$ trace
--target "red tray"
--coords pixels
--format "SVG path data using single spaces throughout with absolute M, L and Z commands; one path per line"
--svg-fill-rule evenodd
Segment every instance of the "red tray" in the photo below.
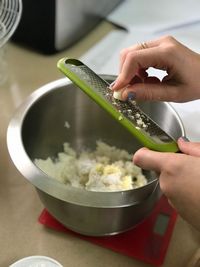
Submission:
M 176 212 L 169 204 L 166 198 L 163 195 L 149 217 L 141 223 L 131 230 L 114 236 L 100 237 L 90 237 L 75 233 L 64 226 L 60 223 L 45 209 L 44 209 L 39 217 L 39 222 L 44 225 L 51 228 L 65 233 L 72 234 L 79 238 L 83 239 L 114 251 L 145 262 L 153 265 L 154 266 L 159 266 L 163 264 L 167 250 L 173 231 L 177 216 Z

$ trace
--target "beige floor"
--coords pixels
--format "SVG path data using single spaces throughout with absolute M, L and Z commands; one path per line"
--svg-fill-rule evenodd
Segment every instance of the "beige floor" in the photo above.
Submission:
M 78 239 L 72 236 L 56 232 L 45 228 L 37 222 L 38 217 L 43 208 L 41 203 L 33 186 L 23 178 L 13 165 L 9 157 L 6 145 L 6 132 L 9 121 L 18 105 L 32 92 L 39 87 L 53 80 L 63 77 L 56 68 L 56 61 L 63 56 L 79 57 L 90 47 L 109 31 L 112 27 L 108 23 L 104 23 L 99 26 L 91 33 L 73 47 L 65 51 L 52 56 L 45 56 L 23 48 L 10 43 L 6 47 L 6 54 L 8 77 L 7 82 L 0 86 L 0 105 L 1 109 L 0 114 L 0 267 L 4 267 L 8 266 L 15 261 L 21 258 L 32 255 L 43 255 L 53 257 L 66 267 L 108 267 L 112 266 L 119 267 L 144 267 L 148 265 L 142 263 L 127 257 Z M 200 237 L 198 233 L 182 220 L 178 218 L 164 265 L 164 267 L 184 267 L 200 245 Z

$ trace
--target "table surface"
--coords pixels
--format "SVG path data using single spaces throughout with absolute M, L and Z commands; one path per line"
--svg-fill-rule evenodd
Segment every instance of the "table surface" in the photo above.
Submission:
M 57 232 L 46 228 L 38 223 L 38 216 L 44 208 L 33 186 L 17 171 L 10 158 L 7 150 L 6 141 L 6 133 L 9 122 L 16 109 L 26 97 L 36 89 L 45 84 L 52 81 L 64 77 L 56 68 L 56 63 L 58 59 L 64 56 L 74 57 L 78 58 L 113 28 L 109 23 L 103 22 L 80 41 L 72 47 L 54 55 L 48 56 L 40 54 L 34 51 L 9 42 L 5 47 L 8 78 L 4 83 L 0 85 L 0 105 L 1 109 L 0 116 L 0 267 L 4 267 L 8 266 L 21 258 L 33 255 L 42 255 L 52 257 L 61 263 L 65 267 L 70 266 L 77 267 L 106 267 L 110 266 L 121 267 L 145 267 L 149 265 L 143 263 L 101 247 L 92 244 L 72 236 Z M 179 267 L 186 266 L 188 262 L 200 245 L 200 234 L 179 217 L 176 224 L 163 267 Z

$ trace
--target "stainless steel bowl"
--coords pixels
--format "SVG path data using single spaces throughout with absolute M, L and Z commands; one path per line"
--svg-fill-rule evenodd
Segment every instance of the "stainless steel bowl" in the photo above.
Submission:
M 36 188 L 41 200 L 46 208 L 56 219 L 69 228 L 79 233 L 94 236 L 110 235 L 125 231 L 133 227 L 147 217 L 154 207 L 161 194 L 155 173 L 151 172 L 146 172 L 148 179 L 148 184 L 140 188 L 132 190 L 116 192 L 92 192 L 67 186 L 48 176 L 37 167 L 34 163 L 34 158 L 45 158 L 49 156 L 54 157 L 58 152 L 62 151 L 62 144 L 67 141 L 77 150 L 84 147 L 94 148 L 96 140 L 100 139 L 110 144 L 127 150 L 133 154 L 141 146 L 136 139 L 116 121 L 109 116 L 105 111 L 100 108 L 81 91 L 76 88 L 68 79 L 64 78 L 48 84 L 38 89 L 26 99 L 16 112 L 9 125 L 7 135 L 7 142 L 10 155 L 17 168 Z M 169 133 L 176 138 L 180 136 L 184 135 L 184 129 L 180 119 L 172 107 L 166 103 L 144 103 L 141 107 L 159 124 Z M 115 77 L 103 75 L 103 78 L 111 82 Z M 64 126 L 66 121 L 71 125 L 70 130 L 67 130 Z

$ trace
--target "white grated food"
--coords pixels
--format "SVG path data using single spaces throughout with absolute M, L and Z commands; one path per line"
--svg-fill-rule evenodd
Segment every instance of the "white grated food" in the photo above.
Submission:
M 50 157 L 44 160 L 42 159 L 35 159 L 35 164 L 42 170 L 50 176 L 65 184 L 80 188 L 84 188 L 90 191 L 119 191 L 137 188 L 147 184 L 147 180 L 140 168 L 133 164 L 132 159 L 132 155 L 125 151 L 109 145 L 101 141 L 97 141 L 95 150 L 90 152 L 90 151 L 83 150 L 79 155 L 70 147 L 69 143 L 64 143 L 63 148 L 64 148 L 63 152 L 58 153 L 56 160 L 52 160 Z

